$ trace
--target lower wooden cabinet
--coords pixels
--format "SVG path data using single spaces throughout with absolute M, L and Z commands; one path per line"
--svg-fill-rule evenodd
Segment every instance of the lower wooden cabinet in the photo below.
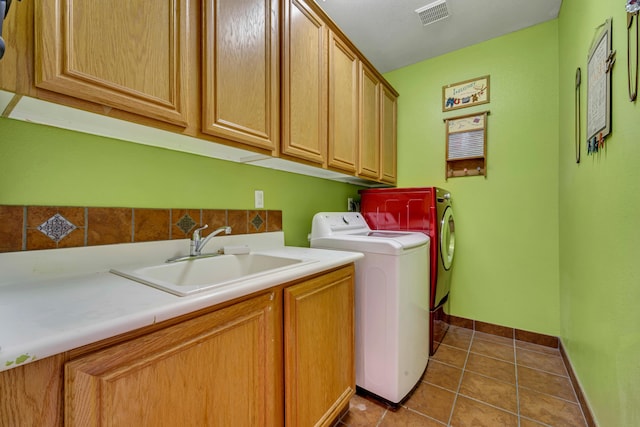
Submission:
M 354 268 L 353 264 L 325 273 L 275 287 L 235 303 L 202 314 L 169 321 L 167 326 L 157 325 L 27 364 L 0 373 L 0 426 L 283 426 L 329 426 L 347 409 L 355 390 L 354 347 Z
M 341 269 L 329 274 L 286 288 L 284 294 L 285 395 L 285 414 L 287 426 L 330 426 L 347 406 L 355 391 L 354 289 L 353 270 Z
M 4 427 L 25 426 L 62 426 L 62 367 L 66 357 L 64 353 L 35 361 L 31 363 L 0 372 L 0 426 Z
M 278 392 L 279 365 L 276 348 L 275 293 L 269 293 L 119 345 L 114 346 L 67 363 L 65 367 L 65 426 L 275 426 L 280 425 L 282 398 Z

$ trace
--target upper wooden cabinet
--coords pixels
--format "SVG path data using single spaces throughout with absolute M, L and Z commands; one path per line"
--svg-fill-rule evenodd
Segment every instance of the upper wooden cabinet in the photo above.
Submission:
M 379 179 L 380 171 L 380 83 L 378 78 L 368 66 L 361 64 L 360 71 L 360 128 L 358 176 L 376 180 Z
M 362 64 L 360 70 L 360 123 L 358 169 L 358 176 L 390 184 L 395 184 L 397 177 L 397 141 L 396 137 L 397 129 L 397 94 L 384 84 L 368 66 Z
M 380 135 L 381 157 L 380 180 L 386 183 L 395 184 L 397 179 L 397 96 L 384 85 L 381 86 L 380 115 Z
M 358 85 L 359 61 L 358 56 L 348 46 L 342 38 L 330 30 L 329 37 L 329 85 L 328 112 L 329 116 L 328 123 L 328 166 L 354 174 L 356 172 L 358 139 L 359 89 Z
M 181 126 L 187 125 L 186 109 L 187 43 L 191 33 L 187 26 L 189 0 L 169 0 L 161 2 L 134 0 L 119 3 L 85 0 L 40 0 L 35 5 L 35 86 Z
M 285 0 L 284 5 L 283 30 L 283 53 L 282 62 L 283 66 L 282 113 L 282 135 L 281 154 L 303 160 L 322 166 L 326 166 L 327 136 L 327 47 L 328 29 L 322 18 L 303 1 L 295 0 Z
M 0 89 L 5 90 L 176 133 L 335 171 L 373 181 L 395 184 L 395 92 L 352 43 L 313 0 L 168 0 L 160 2 L 133 0 L 115 5 L 109 2 L 82 0 L 30 0 L 16 3 L 3 26 L 9 45 L 0 66 Z M 297 165 L 279 161 L 285 170 L 299 170 Z M 147 142 L 146 136 L 132 135 L 130 140 Z M 179 140 L 172 148 L 188 151 Z
M 203 71 L 203 115 L 202 132 L 226 138 L 273 151 L 277 150 L 279 139 L 279 8 L 278 0 L 205 0 L 204 4 Z

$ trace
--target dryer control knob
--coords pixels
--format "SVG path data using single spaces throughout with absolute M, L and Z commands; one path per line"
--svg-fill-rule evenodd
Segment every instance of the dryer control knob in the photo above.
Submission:
M 444 199 L 446 200 L 450 200 L 451 198 L 451 197 L 450 193 L 445 193 L 443 196 Z

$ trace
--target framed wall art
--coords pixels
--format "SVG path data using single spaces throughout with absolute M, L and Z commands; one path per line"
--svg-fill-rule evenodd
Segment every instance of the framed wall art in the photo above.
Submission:
M 602 28 L 591 48 L 588 56 L 587 79 L 587 139 L 588 153 L 597 152 L 604 144 L 604 140 L 611 131 L 611 70 L 615 61 L 615 51 L 612 51 L 611 30 L 611 19 L 609 19 L 600 27 Z
M 490 102 L 490 75 L 480 77 L 448 85 L 442 87 L 442 111 L 444 112 L 477 105 L 485 104 Z
M 446 127 L 446 169 L 445 180 L 452 177 L 473 176 L 482 175 L 486 176 L 487 172 L 486 165 L 487 137 L 487 117 L 490 111 L 485 111 L 478 113 L 450 118 L 444 120 Z

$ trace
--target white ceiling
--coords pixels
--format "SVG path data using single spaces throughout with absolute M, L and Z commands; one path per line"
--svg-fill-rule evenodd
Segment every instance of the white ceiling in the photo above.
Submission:
M 521 29 L 556 18 L 559 12 L 562 0 L 446 0 L 449 17 L 437 22 L 424 26 L 415 10 L 435 2 L 437 0 L 314 0 L 324 10 L 377 69 L 383 73 Z

